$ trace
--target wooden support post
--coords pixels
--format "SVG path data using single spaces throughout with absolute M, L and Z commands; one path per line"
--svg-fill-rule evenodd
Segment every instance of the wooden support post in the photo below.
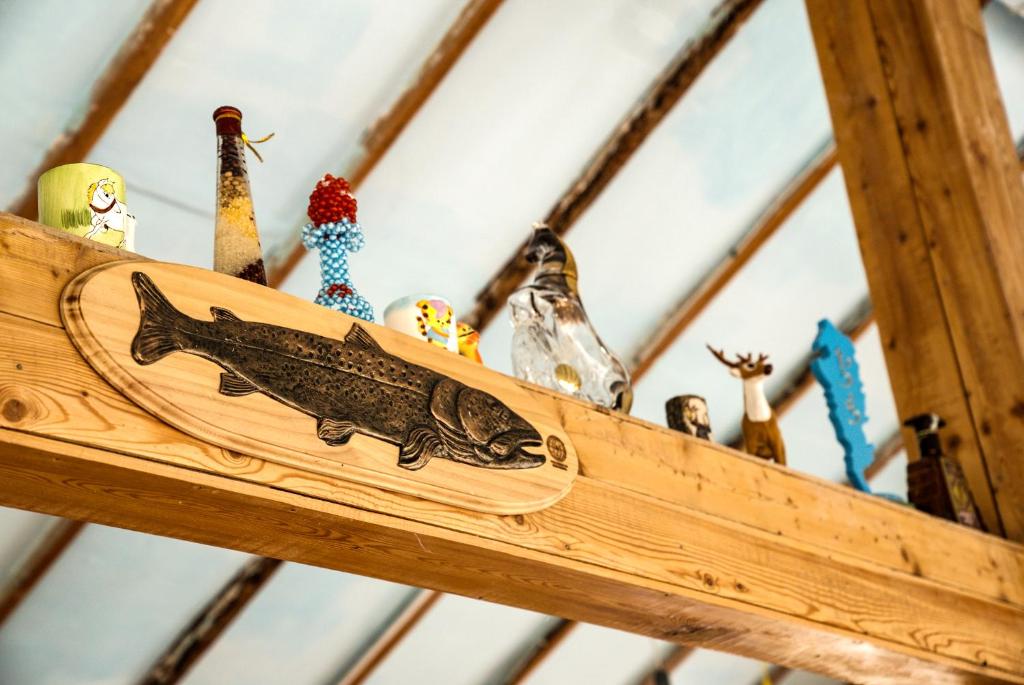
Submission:
M 1024 541 L 1024 270 L 1024 187 L 989 55 L 977 0 L 807 0 L 807 5 L 828 97 L 838 147 L 897 406 L 903 418 L 931 410 L 946 418 L 945 447 L 960 460 L 988 529 Z
M 566 498 L 539 512 L 505 516 L 480 513 L 225 451 L 163 424 L 102 381 L 72 347 L 57 311 L 60 292 L 75 275 L 92 266 L 132 256 L 4 215 L 0 217 L 0 446 L 0 504 L 174 537 L 407 583 L 623 629 L 681 643 L 717 649 L 859 682 L 1024 682 L 1024 659 L 1018 638 L 1024 631 L 1024 546 L 973 531 L 861 493 L 525 384 L 519 388 L 558 416 L 580 459 L 581 471 Z M 425 345 L 410 356 L 419 363 L 441 367 L 449 358 Z M 494 383 L 493 372 L 480 367 L 478 383 Z

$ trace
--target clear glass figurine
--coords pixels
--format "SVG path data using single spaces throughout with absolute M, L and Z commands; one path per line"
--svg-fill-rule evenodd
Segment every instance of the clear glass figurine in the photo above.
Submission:
M 562 240 L 544 224 L 535 224 L 532 238 L 527 251 L 527 260 L 540 266 L 532 282 L 516 290 L 509 299 L 513 329 L 512 350 L 513 369 L 516 377 L 607 407 L 628 413 L 632 403 L 632 391 L 629 375 L 624 366 L 604 345 L 589 321 L 578 294 L 576 264 L 571 252 Z

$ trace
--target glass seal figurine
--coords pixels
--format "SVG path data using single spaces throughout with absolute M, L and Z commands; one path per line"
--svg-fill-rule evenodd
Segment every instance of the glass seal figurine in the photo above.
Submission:
M 532 282 L 513 292 L 508 301 L 514 331 L 512 341 L 512 364 L 515 377 L 550 388 L 559 392 L 627 413 L 632 405 L 632 390 L 628 372 L 618 358 L 606 348 L 587 317 L 577 290 L 578 275 L 574 258 L 566 244 L 546 225 L 536 224 L 526 252 L 526 260 L 539 266 Z
M 357 203 L 346 180 L 326 173 L 318 182 L 310 197 L 307 210 L 311 223 L 303 227 L 302 234 L 303 244 L 309 249 L 319 249 L 321 277 L 321 287 L 315 299 L 318 304 L 370 322 L 374 321 L 373 309 L 369 302 L 357 292 L 349 273 L 348 252 L 356 252 L 364 246 L 365 240 L 361 228 L 356 219 Z

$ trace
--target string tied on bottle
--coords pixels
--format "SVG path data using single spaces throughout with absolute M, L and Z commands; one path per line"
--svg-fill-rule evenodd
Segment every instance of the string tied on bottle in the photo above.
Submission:
M 254 154 L 259 162 L 263 163 L 263 158 L 253 145 L 265 143 L 274 137 L 275 133 L 271 133 L 268 135 L 258 139 L 252 140 L 243 132 L 241 134 L 241 138 L 246 147 Z

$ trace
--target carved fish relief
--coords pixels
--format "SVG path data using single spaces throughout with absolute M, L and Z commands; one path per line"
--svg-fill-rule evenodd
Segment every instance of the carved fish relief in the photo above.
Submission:
M 140 309 L 140 322 L 130 349 L 137 364 L 147 365 L 178 352 L 205 358 L 223 368 L 218 391 L 229 398 L 259 393 L 317 419 L 317 436 L 328 445 L 344 445 L 356 432 L 400 446 L 398 465 L 411 470 L 421 469 L 434 457 L 490 469 L 526 469 L 541 466 L 546 457 L 526 451 L 543 443 L 539 431 L 494 396 L 384 351 L 365 329 L 355 322 L 343 341 L 276 325 L 244 321 L 225 308 L 211 307 L 213 321 L 204 321 L 188 316 L 173 306 L 148 275 L 136 270 L 131 278 Z

